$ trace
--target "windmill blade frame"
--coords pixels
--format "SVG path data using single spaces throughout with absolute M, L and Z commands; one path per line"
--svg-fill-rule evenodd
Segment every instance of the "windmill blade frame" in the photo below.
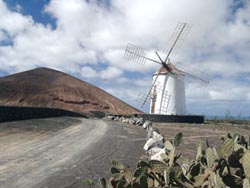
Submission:
M 158 76 L 159 78 L 161 68 L 160 68 L 156 77 L 154 81 L 149 90 L 149 92 L 148 92 L 144 101 L 142 104 L 142 108 L 148 99 L 150 95 L 152 90 L 155 86 L 155 85 L 157 82 Z
M 173 63 L 173 64 L 175 68 L 175 71 L 179 73 L 180 74 L 178 75 L 183 77 L 187 80 L 191 81 L 191 83 L 196 83 L 196 85 L 198 85 L 202 87 L 204 87 L 209 84 L 209 79 L 207 75 L 203 72 L 189 65 L 188 66 L 183 64 L 179 62 L 177 62 Z
M 133 43 L 128 43 L 126 48 L 125 50 L 124 59 L 129 60 L 129 61 L 132 60 L 137 63 L 141 64 L 145 64 L 147 62 L 145 61 L 149 61 L 159 64 L 161 64 L 161 62 L 159 62 L 153 59 L 146 57 L 146 53 L 147 54 L 145 49 L 136 45 L 132 44 Z
M 141 107 L 149 106 L 149 99 L 153 99 L 154 98 L 154 94 L 156 94 L 156 95 L 160 93 L 162 94 L 160 95 L 162 95 L 164 99 L 164 103 L 168 103 L 168 101 L 170 97 L 170 96 L 167 91 L 163 92 L 163 88 L 161 88 L 160 83 L 156 81 L 156 82 L 153 86 L 153 88 L 149 96 L 146 94 L 142 92 L 137 95 L 136 101 L 140 104 L 141 104 Z M 157 93 L 154 93 L 155 92 Z
M 175 28 L 169 40 L 168 41 L 167 45 L 163 48 L 165 50 L 161 52 L 167 55 L 165 59 L 165 63 L 170 56 L 170 55 L 177 54 L 178 51 L 184 42 L 192 27 L 192 26 L 184 22 L 179 22 Z
M 139 93 L 136 98 L 136 102 L 138 102 L 141 106 L 143 102 L 144 103 L 146 97 L 147 97 L 145 93 Z M 143 106 L 140 107 L 146 107 L 144 106 L 149 107 L 149 104 L 150 106 L 148 99 Z

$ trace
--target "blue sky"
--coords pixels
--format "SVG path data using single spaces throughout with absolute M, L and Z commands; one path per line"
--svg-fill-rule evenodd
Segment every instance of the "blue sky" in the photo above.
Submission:
M 192 28 L 181 48 L 175 56 L 171 57 L 173 61 L 179 61 L 208 75 L 211 83 L 205 88 L 201 89 L 187 82 L 186 87 L 187 104 L 188 114 L 203 114 L 215 116 L 224 115 L 227 111 L 236 116 L 250 116 L 250 18 L 250 0 L 188 0 L 171 1 L 167 0 L 114 0 L 110 1 L 78 0 L 0 0 L 0 77 L 10 74 L 27 70 L 38 67 L 47 67 L 56 69 L 66 72 L 83 80 L 91 83 L 107 91 L 130 104 L 139 108 L 141 106 L 135 100 L 138 94 L 147 92 L 151 83 L 152 75 L 159 67 L 155 64 L 148 62 L 143 66 L 123 59 L 124 50 L 128 42 L 138 45 L 151 52 L 156 49 L 163 49 L 171 35 L 173 30 L 178 22 L 188 22 Z
M 15 11 L 19 12 L 23 15 L 27 15 L 25 16 L 31 15 L 33 20 L 44 24 L 50 24 L 54 26 L 55 26 L 55 20 L 48 14 L 43 11 L 45 5 L 49 3 L 49 0 L 12 0 L 8 0 L 6 1 L 5 1 L 9 9 Z

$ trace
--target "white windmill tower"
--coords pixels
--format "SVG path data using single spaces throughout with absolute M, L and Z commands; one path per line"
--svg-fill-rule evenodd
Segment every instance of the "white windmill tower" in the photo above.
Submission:
M 185 85 L 185 80 L 194 81 L 201 86 L 205 86 L 209 83 L 208 79 L 201 72 L 194 69 L 189 66 L 184 66 L 179 63 L 170 62 L 170 56 L 183 41 L 185 37 L 189 32 L 190 28 L 186 23 L 179 23 L 176 28 L 170 39 L 169 46 L 164 61 L 156 51 L 155 53 L 159 59 L 158 61 L 154 59 L 146 57 L 146 51 L 142 48 L 132 44 L 128 44 L 126 49 L 124 58 L 130 60 L 136 61 L 136 62 L 144 64 L 147 60 L 161 65 L 160 69 L 155 73 L 153 75 L 153 80 L 152 85 L 148 93 L 143 97 L 142 108 L 150 98 L 150 107 L 149 114 L 174 115 L 186 115 Z

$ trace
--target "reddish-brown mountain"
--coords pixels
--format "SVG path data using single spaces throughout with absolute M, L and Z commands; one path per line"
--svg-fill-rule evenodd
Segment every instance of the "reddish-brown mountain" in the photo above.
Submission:
M 23 72 L 0 78 L 0 106 L 14 106 L 39 107 L 58 108 L 91 115 L 93 111 L 117 114 L 130 114 L 139 113 L 141 112 L 120 100 L 104 91 L 94 86 L 62 72 L 46 68 L 39 68 L 24 72 Z

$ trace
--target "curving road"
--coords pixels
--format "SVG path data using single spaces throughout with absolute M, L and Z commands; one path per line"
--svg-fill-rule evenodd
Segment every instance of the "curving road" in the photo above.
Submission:
M 5 123 L 0 123 L 0 188 L 52 188 L 77 187 L 87 187 L 81 182 L 86 178 L 92 178 L 105 177 L 109 176 L 110 162 L 113 159 L 117 159 L 128 165 L 134 166 L 143 153 L 142 147 L 145 142 L 145 131 L 140 127 L 122 124 L 115 122 L 96 119 L 85 119 L 77 118 L 64 117 L 60 118 L 53 118 L 33 120 Z

